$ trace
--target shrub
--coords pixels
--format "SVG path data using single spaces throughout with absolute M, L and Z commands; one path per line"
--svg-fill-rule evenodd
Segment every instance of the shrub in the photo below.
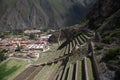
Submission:
M 0 62 L 6 59 L 7 58 L 5 54 L 7 51 L 8 50 L 2 49 L 0 51 Z
M 99 50 L 103 49 L 103 45 L 101 44 L 95 44 L 95 49 Z
M 35 34 L 30 34 L 29 37 L 29 39 L 35 40 L 36 38 Z
M 113 40 L 114 39 L 110 36 L 106 36 L 103 38 L 103 42 L 106 43 L 110 44 Z
M 107 62 L 110 60 L 114 60 L 119 54 L 120 56 L 120 47 L 116 48 L 112 48 L 106 51 L 104 54 L 103 60 Z

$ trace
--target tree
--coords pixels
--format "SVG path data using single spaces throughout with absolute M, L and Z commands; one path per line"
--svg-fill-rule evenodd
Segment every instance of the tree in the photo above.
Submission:
M 6 59 L 7 58 L 5 54 L 7 51 L 8 50 L 2 49 L 0 51 L 0 62 Z
M 17 51 L 21 51 L 22 47 L 23 46 L 17 45 L 16 49 L 14 50 Z
M 33 39 L 32 40 L 36 39 L 36 38 L 35 34 L 30 34 L 29 37 L 29 39 Z

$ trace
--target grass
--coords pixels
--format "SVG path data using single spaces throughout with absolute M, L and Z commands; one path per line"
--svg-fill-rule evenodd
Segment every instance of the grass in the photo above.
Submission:
M 120 55 L 120 47 L 115 47 L 117 48 L 111 48 L 104 52 L 104 55 L 102 59 L 103 61 L 107 62 L 111 60 L 116 60 L 117 58 L 116 57 Z
M 49 48 L 51 49 L 45 52 L 41 52 L 40 54 L 40 58 L 33 64 L 38 64 L 46 62 L 53 60 L 54 60 L 54 59 L 59 57 L 60 54 L 61 56 L 61 51 L 57 51 L 58 45 L 56 44 L 52 46 Z
M 25 61 L 21 60 L 14 59 L 10 59 L 0 64 L 0 80 L 13 80 L 18 74 L 24 70 L 26 63 Z
M 92 64 L 90 59 L 88 58 L 86 58 L 87 61 L 88 73 L 89 80 L 94 80 L 94 78 L 92 68 Z
M 82 80 L 82 62 L 80 61 L 78 61 L 78 80 Z
M 100 50 L 103 49 L 104 46 L 103 45 L 99 43 L 95 43 L 95 48 L 96 50 Z

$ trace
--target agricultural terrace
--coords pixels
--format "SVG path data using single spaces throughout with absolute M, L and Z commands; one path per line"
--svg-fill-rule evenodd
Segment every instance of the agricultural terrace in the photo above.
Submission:
M 12 80 L 20 73 L 24 70 L 27 63 L 25 62 L 27 61 L 15 59 L 9 59 L 5 61 L 0 64 L 0 80 Z

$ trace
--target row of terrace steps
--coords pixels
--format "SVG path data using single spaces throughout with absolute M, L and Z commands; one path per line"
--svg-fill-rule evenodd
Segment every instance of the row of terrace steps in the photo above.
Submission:
M 78 60 L 74 63 L 69 64 L 69 66 L 65 65 L 63 69 L 61 71 L 60 70 L 58 74 L 57 72 L 53 79 L 50 80 L 94 80 L 93 71 L 92 70 L 92 66 L 89 62 L 91 61 L 87 58 L 87 60 L 85 57 L 85 61 L 80 61 Z
M 60 71 L 59 74 L 55 74 L 58 75 L 52 80 L 78 80 L 78 72 L 81 71 L 80 67 L 82 67 L 78 64 L 81 64 L 81 61 L 76 61 L 76 63 L 72 64 L 68 65 L 70 66 L 65 65 L 63 69 L 63 70 Z M 79 70 L 78 71 L 78 69 L 79 69 Z
M 91 64 L 89 64 L 88 63 L 89 59 L 88 59 L 84 61 L 82 63 L 82 61 L 77 60 L 73 65 L 73 63 L 68 66 L 65 65 L 63 69 L 64 70 L 62 70 L 58 72 L 59 68 L 53 71 L 51 77 L 50 76 L 49 80 L 91 80 L 91 76 L 88 75 L 94 74 L 91 72 L 92 69 L 89 71 L 88 69 L 87 72 L 86 73 L 86 69 L 85 71 L 82 66 L 84 65 L 85 66 L 83 67 L 87 66 L 86 67 L 88 68 L 90 65 L 91 67 L 92 68 Z M 57 58 L 53 61 L 48 62 L 41 65 L 32 65 L 27 68 L 14 79 L 15 80 L 33 80 L 36 75 L 40 72 L 43 66 L 48 65 L 49 65 L 60 62 L 61 60 L 63 61 L 67 58 L 71 56 L 73 54 L 67 54 L 63 56 L 61 56 L 58 58 Z M 87 76 L 88 78 L 86 79 L 87 78 L 83 78 Z M 86 63 L 88 65 L 85 65 L 85 64 Z M 83 63 L 84 62 L 86 62 L 84 63 L 84 64 Z M 87 75 L 85 74 L 87 73 Z
M 30 66 L 27 68 L 21 73 L 17 76 L 16 76 L 14 80 L 33 80 L 34 78 L 40 71 L 43 67 L 44 66 L 37 66 L 39 67 L 34 66 Z
M 66 54 L 62 56 L 58 56 L 60 57 L 55 59 L 56 60 L 51 61 L 41 64 L 36 65 L 35 63 L 35 65 L 31 65 L 28 67 L 21 73 L 17 76 L 16 76 L 14 80 L 33 80 L 35 77 L 41 70 L 45 65 L 50 65 L 58 63 L 58 62 L 66 60 L 66 58 L 67 58 L 72 54 Z M 55 74 L 56 74 L 57 70 L 56 70 L 52 73 Z M 53 77 L 54 77 L 54 76 L 53 75 Z M 51 79 L 51 78 L 50 77 L 50 79 Z

